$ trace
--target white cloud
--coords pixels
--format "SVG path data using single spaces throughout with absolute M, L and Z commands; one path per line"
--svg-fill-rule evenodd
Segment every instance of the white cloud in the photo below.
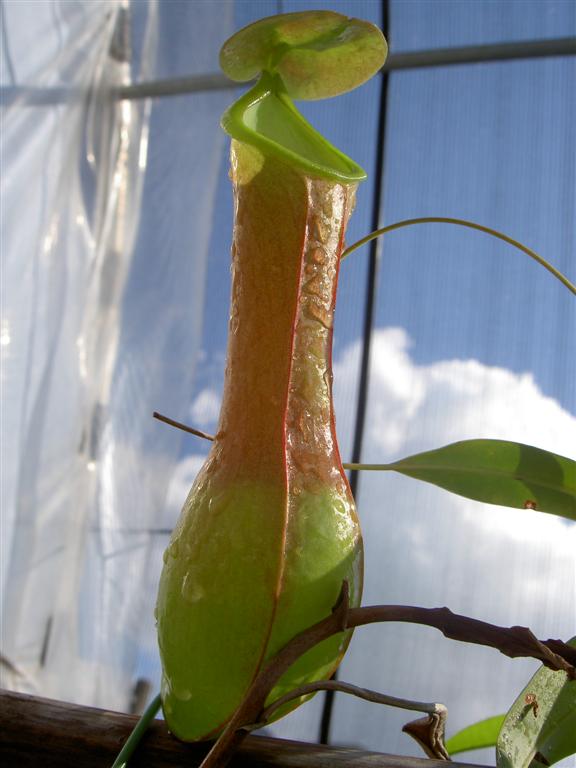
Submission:
M 210 388 L 204 388 L 195 399 L 190 409 L 190 413 L 194 426 L 199 427 L 207 427 L 213 425 L 218 419 L 220 408 L 220 395 L 214 390 Z
M 169 519 L 176 520 L 185 501 L 192 485 L 196 477 L 206 458 L 206 454 L 194 454 L 188 456 L 177 464 L 176 468 L 172 476 L 168 491 L 166 504 L 168 509 L 168 513 Z
M 371 461 L 385 461 L 410 451 L 425 450 L 459 440 L 486 437 L 514 440 L 531 444 L 566 455 L 574 454 L 576 450 L 576 419 L 561 408 L 555 400 L 542 394 L 530 373 L 517 374 L 506 369 L 486 366 L 476 360 L 455 360 L 441 361 L 425 366 L 415 364 L 409 354 L 411 340 L 403 328 L 390 328 L 377 330 L 373 339 L 365 457 Z M 354 378 L 360 356 L 360 342 L 346 348 L 334 366 L 336 395 L 346 389 L 347 380 Z M 339 426 L 348 429 L 352 426 L 347 413 Z M 341 413 L 336 399 L 337 414 Z

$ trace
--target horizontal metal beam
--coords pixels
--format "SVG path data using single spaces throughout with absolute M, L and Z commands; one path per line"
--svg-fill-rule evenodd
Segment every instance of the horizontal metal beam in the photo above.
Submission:
M 389 72 L 408 69 L 479 63 L 495 61 L 576 55 L 576 37 L 541 40 L 436 49 L 403 53 L 390 54 L 382 71 Z M 178 94 L 238 87 L 238 85 L 221 74 L 209 75 L 166 80 L 161 80 L 127 86 L 117 90 L 118 98 L 129 99 L 174 95 Z
M 232 81 L 220 73 L 209 73 L 209 74 L 175 78 L 138 83 L 122 87 L 116 89 L 116 97 L 131 100 L 152 97 L 159 97 L 179 95 L 189 93 L 205 92 L 238 88 L 238 84 Z
M 435 49 L 402 53 L 391 53 L 382 71 L 391 72 L 412 69 L 550 57 L 576 56 L 576 37 L 550 39 Z M 112 93 L 117 99 L 131 100 L 171 96 L 231 89 L 237 88 L 238 84 L 219 73 L 210 73 L 202 75 L 164 79 L 133 84 L 113 89 Z M 85 89 L 49 88 L 18 86 L 0 86 L 0 105 L 7 106 L 19 101 L 24 106 L 38 106 L 58 104 L 85 97 Z
M 387 71 L 392 71 L 415 68 L 445 66 L 461 64 L 483 63 L 508 60 L 576 55 L 576 37 L 568 37 L 542 40 L 538 40 L 459 47 L 391 54 L 388 59 L 383 69 Z
M 120 100 L 135 100 L 149 98 L 183 95 L 194 93 L 211 92 L 224 89 L 235 89 L 238 85 L 219 73 L 212 73 L 204 75 L 193 76 L 137 83 L 117 88 L 110 89 L 111 96 Z M 90 92 L 87 88 L 19 86 L 1 86 L 0 91 L 0 106 L 5 107 L 18 103 L 22 106 L 49 106 L 80 101 L 88 96 Z

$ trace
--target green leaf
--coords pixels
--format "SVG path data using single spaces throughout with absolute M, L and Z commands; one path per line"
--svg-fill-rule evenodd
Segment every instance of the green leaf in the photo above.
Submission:
M 533 509 L 558 515 L 576 521 L 576 462 L 568 458 L 527 445 L 507 441 L 482 439 L 458 442 L 438 449 L 419 454 L 386 465 L 344 464 L 345 468 L 390 470 L 434 484 L 459 495 L 483 502 L 517 508 Z
M 467 727 L 459 731 L 446 741 L 446 747 L 448 752 L 452 755 L 462 752 L 475 750 L 496 745 L 499 732 L 506 716 L 502 714 L 485 719 Z
M 560 671 L 554 671 L 542 666 L 521 693 L 506 716 L 498 738 L 496 753 L 497 768 L 524 768 L 551 765 L 576 752 L 576 681 L 568 678 L 567 673 Z M 576 648 L 576 637 L 568 642 Z
M 292 98 L 310 100 L 332 97 L 351 90 L 365 82 L 383 66 L 387 52 L 387 44 L 381 31 L 371 23 L 330 11 L 317 10 L 285 14 L 264 18 L 240 30 L 225 42 L 220 52 L 220 65 L 225 74 L 233 80 L 243 82 L 255 79 L 262 71 L 280 75 L 287 92 Z

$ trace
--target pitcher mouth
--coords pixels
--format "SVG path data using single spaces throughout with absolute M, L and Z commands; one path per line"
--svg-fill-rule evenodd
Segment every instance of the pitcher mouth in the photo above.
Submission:
M 295 106 L 278 75 L 263 72 L 257 84 L 230 107 L 224 114 L 221 121 L 222 128 L 234 139 L 252 145 L 266 154 L 272 154 L 289 163 L 298 166 L 308 174 L 342 183 L 358 183 L 366 178 L 366 173 L 360 166 L 325 139 L 303 116 Z

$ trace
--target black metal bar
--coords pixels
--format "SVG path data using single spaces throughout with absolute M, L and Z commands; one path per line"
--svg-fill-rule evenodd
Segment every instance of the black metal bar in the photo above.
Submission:
M 366 282 L 362 348 L 357 396 L 357 403 L 352 454 L 352 463 L 360 463 L 364 435 L 369 377 L 370 355 L 377 294 L 379 266 L 381 255 L 382 239 L 375 239 L 369 243 L 369 261 Z M 389 75 L 385 70 L 380 82 L 375 169 L 373 179 L 373 204 L 371 224 L 371 231 L 378 229 L 380 225 L 380 212 L 382 208 L 387 100 Z M 330 731 L 335 691 L 329 690 L 325 694 L 320 726 L 319 740 L 321 744 L 329 744 Z M 387 30 L 389 14 L 389 0 L 382 0 L 382 30 L 388 40 Z M 359 479 L 359 471 L 351 471 L 350 476 L 350 484 L 353 495 L 357 498 Z

